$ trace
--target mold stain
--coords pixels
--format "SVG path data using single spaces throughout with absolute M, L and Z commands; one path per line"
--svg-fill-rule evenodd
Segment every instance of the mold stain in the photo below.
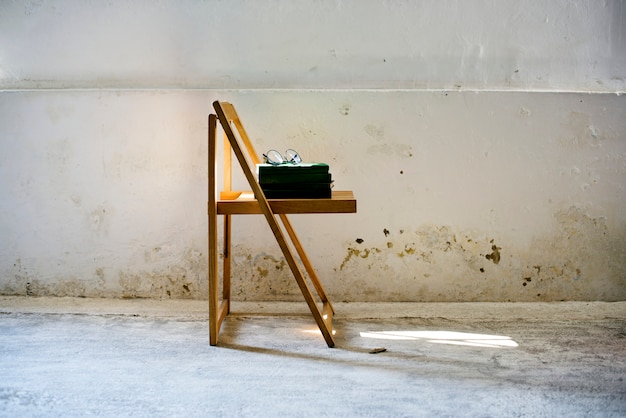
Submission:
M 412 255 L 416 253 L 416 249 L 411 245 L 407 244 L 404 248 L 403 251 L 398 253 L 398 257 L 404 257 L 408 255 Z
M 97 279 L 99 287 L 104 287 L 105 283 L 105 277 L 104 268 L 102 267 L 98 267 L 95 272 Z
M 492 253 L 485 256 L 486 259 L 490 260 L 495 264 L 499 264 L 501 258 L 500 251 L 498 251 L 502 248 L 496 246 L 494 243 L 491 248 L 492 249 Z
M 347 263 L 354 257 L 363 258 L 361 259 L 366 259 L 373 253 L 379 253 L 382 251 L 377 248 L 366 249 L 368 248 L 362 250 L 350 247 L 349 246 L 348 252 L 340 266 L 339 271 L 343 270 Z
M 360 252 L 360 251 L 354 248 L 348 248 L 348 254 L 344 257 L 343 261 L 339 267 L 339 271 L 343 270 L 343 269 L 353 256 L 358 256 Z
M 181 257 L 177 264 L 173 264 L 162 267 L 156 267 L 151 270 L 119 271 L 117 284 L 121 289 L 120 297 L 128 299 L 137 298 L 152 298 L 156 297 L 181 298 L 187 299 L 203 297 L 207 265 L 205 254 L 190 248 L 181 255 L 170 254 L 166 255 L 161 248 L 158 252 L 164 257 Z
M 26 291 L 26 295 L 29 296 L 33 296 L 34 294 L 32 287 L 32 283 L 30 282 L 26 282 L 25 287 Z
M 292 273 L 284 257 L 263 252 L 256 254 L 248 248 L 237 245 L 233 250 L 233 255 L 231 269 L 231 292 L 239 300 L 278 300 L 283 301 L 296 300 L 299 290 Z M 302 261 L 297 259 L 302 272 L 306 274 Z

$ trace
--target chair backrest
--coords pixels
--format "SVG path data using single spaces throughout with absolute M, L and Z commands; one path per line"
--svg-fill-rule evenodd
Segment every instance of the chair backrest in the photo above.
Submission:
M 225 134 L 224 161 L 224 188 L 226 192 L 230 192 L 232 185 L 232 173 L 231 150 L 235 154 L 247 180 L 255 196 L 259 200 L 265 200 L 264 194 L 255 176 L 256 164 L 261 162 L 238 115 L 234 107 L 231 103 L 226 102 L 214 101 L 213 106 Z
M 232 123 L 235 127 L 246 149 L 252 160 L 253 165 L 260 163 L 260 159 L 256 153 L 254 148 L 233 105 L 227 102 L 221 102 L 217 101 L 213 104 L 215 109 L 221 108 L 225 119 L 228 123 Z M 218 116 L 219 118 L 219 111 Z

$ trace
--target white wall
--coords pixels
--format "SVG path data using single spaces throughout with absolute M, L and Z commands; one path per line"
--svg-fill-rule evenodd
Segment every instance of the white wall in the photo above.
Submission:
M 626 296 L 626 99 L 621 95 L 626 89 L 626 4 L 622 1 L 433 1 L 411 2 L 365 1 L 112 1 L 0 2 L 0 243 L 0 292 L 7 294 L 206 298 L 206 118 L 214 99 L 235 103 L 258 149 L 296 147 L 307 159 L 328 161 L 339 189 L 353 189 L 358 199 L 357 215 L 292 217 L 333 300 L 547 300 L 578 299 L 621 300 Z M 261 217 L 238 217 L 235 226 L 234 295 L 239 299 L 299 300 L 298 292 Z
M 270 1 L 126 0 L 50 0 L 5 2 L 0 5 L 2 47 L 0 65 L 3 86 L 13 88 L 127 88 L 323 88 L 366 88 L 538 90 L 613 92 L 625 90 L 626 42 L 625 26 L 626 6 L 623 1 L 595 0 L 565 0 L 545 2 L 537 0 L 470 1 L 454 0 L 397 1 L 377 0 Z

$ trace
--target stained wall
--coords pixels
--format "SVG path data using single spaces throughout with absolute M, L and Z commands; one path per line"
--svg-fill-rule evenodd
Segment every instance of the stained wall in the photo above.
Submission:
M 207 167 L 206 118 L 215 99 L 235 103 L 258 150 L 296 148 L 306 160 L 329 162 L 337 189 L 353 189 L 358 199 L 358 214 L 291 217 L 327 290 L 335 300 L 412 301 L 533 300 L 623 300 L 626 295 L 626 103 L 623 93 L 626 89 L 626 5 L 621 1 L 388 2 L 384 1 L 258 2 L 120 1 L 59 1 L 5 2 L 0 5 L 0 292 L 6 294 L 113 297 L 206 298 L 207 245 L 206 234 Z M 299 291 L 262 218 L 238 217 L 234 225 L 234 297 L 243 300 L 299 300 Z M 236 185 L 244 186 L 242 177 L 235 174 Z

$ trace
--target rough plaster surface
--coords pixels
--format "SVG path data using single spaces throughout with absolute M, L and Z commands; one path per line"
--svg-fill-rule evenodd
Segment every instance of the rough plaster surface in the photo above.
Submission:
M 62 1 L 33 0 L 0 2 L 0 88 L 208 88 L 368 88 L 528 90 L 626 92 L 626 7 L 621 0 L 557 0 L 444 1 L 328 0 L 311 2 L 234 0 L 230 1 L 160 0 Z
M 306 160 L 329 162 L 337 189 L 353 189 L 358 199 L 358 214 L 295 216 L 291 219 L 330 294 L 335 300 L 448 301 L 623 300 L 626 296 L 626 100 L 624 96 L 595 94 L 356 91 L 52 91 L 6 92 L 0 94 L 0 237 L 0 291 L 5 294 L 29 295 L 206 298 L 206 117 L 215 98 L 235 103 L 258 150 L 296 148 Z M 248 300 L 300 300 L 299 292 L 262 217 L 236 217 L 233 227 L 233 290 L 236 298 Z M 240 174 L 235 172 L 235 187 L 246 187 Z
M 626 412 L 625 372 L 626 303 L 440 303 L 336 304 L 337 348 L 328 349 L 303 303 L 235 303 L 232 315 L 225 320 L 218 347 L 209 347 L 206 302 L 64 298 L 0 297 L 0 415 L 5 416 L 208 416 L 342 416 L 351 417 L 512 416 L 623 417 Z M 377 348 L 386 348 L 384 352 L 369 354 Z

